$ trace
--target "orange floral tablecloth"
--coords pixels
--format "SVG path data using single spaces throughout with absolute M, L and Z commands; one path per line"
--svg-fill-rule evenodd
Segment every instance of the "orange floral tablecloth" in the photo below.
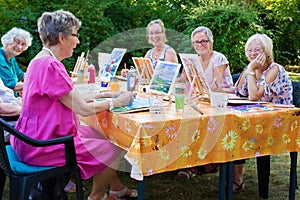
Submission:
M 149 112 L 143 112 L 123 114 L 119 114 L 108 112 L 103 112 L 91 117 L 80 118 L 81 120 L 106 136 L 111 142 L 127 151 L 125 158 L 133 165 L 131 176 L 138 180 L 142 180 L 143 176 L 147 176 L 158 173 L 199 165 L 210 163 L 226 162 L 240 159 L 256 157 L 256 156 L 278 154 L 300 150 L 300 127 L 299 129 L 300 112 L 300 108 L 273 108 L 272 105 L 266 104 L 269 109 L 265 110 L 259 109 L 246 112 L 237 111 L 229 108 L 223 109 L 212 108 L 207 102 L 198 102 L 198 107 L 203 111 L 204 115 L 201 115 L 188 105 L 185 106 L 184 113 L 180 114 L 175 112 L 174 103 L 165 108 L 163 113 L 157 116 L 150 115 Z

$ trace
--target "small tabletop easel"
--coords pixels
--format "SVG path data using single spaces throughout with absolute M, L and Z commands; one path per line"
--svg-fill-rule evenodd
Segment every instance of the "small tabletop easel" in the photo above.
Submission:
M 187 95 L 187 96 L 191 96 L 192 92 L 196 95 L 200 95 L 205 96 L 203 95 L 207 94 L 209 98 L 210 94 L 210 89 L 207 85 L 204 77 L 203 76 L 203 72 L 201 64 L 199 59 L 197 55 L 195 54 L 179 54 L 182 61 L 184 68 L 184 72 L 182 73 L 186 73 L 187 78 L 191 86 L 191 89 Z
M 151 62 L 149 58 L 137 57 L 132 57 L 135 66 L 138 71 L 139 75 L 144 82 L 144 84 L 149 84 L 152 78 L 153 74 L 153 68 Z

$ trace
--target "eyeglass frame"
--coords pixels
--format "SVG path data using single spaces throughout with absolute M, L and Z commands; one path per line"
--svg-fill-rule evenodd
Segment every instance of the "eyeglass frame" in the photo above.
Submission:
M 193 43 L 193 46 L 197 46 L 202 45 L 200 46 L 205 46 L 209 43 L 207 42 L 210 42 L 210 40 L 202 40 L 199 42 L 200 41 L 195 41 L 191 42 Z
M 77 34 L 73 33 L 69 35 L 79 38 L 77 39 L 79 39 L 80 34 Z
M 265 50 L 262 48 L 256 48 L 253 50 L 254 49 L 250 49 L 246 50 L 246 52 L 247 54 L 256 53 L 258 54 L 263 52 Z
M 164 32 L 165 31 L 162 31 L 158 32 L 149 32 L 149 35 L 158 35 Z

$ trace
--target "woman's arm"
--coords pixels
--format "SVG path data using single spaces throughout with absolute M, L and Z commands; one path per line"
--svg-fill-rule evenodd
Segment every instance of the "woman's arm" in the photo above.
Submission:
M 148 50 L 144 57 L 147 58 L 151 57 L 150 56 L 150 50 Z
M 20 115 L 21 110 L 21 106 L 14 105 L 9 103 L 0 102 L 0 115 L 7 116 L 13 116 Z
M 174 49 L 172 48 L 168 48 L 166 51 L 165 57 L 165 61 L 176 63 L 178 63 L 178 58 L 176 53 Z
M 221 92 L 225 92 L 224 89 L 226 89 L 222 87 L 222 83 L 225 70 L 228 66 L 228 64 L 226 64 L 224 65 L 215 67 L 213 71 L 213 81 L 211 85 L 210 86 L 212 91 Z
M 62 103 L 72 110 L 76 113 L 83 116 L 88 116 L 107 110 L 109 110 L 111 105 L 109 101 L 87 101 L 83 98 L 82 98 L 80 93 L 74 88 L 71 91 L 60 99 Z M 114 107 L 120 107 L 132 103 L 133 99 L 135 95 L 136 94 L 127 92 L 120 94 L 117 98 L 113 98 L 111 99 L 113 106 Z M 102 96 L 99 94 L 94 98 L 99 98 Z M 107 96 L 103 96 L 106 97 L 113 97 L 107 93 Z
M 23 82 L 17 82 L 13 90 L 16 92 L 21 92 L 23 88 Z

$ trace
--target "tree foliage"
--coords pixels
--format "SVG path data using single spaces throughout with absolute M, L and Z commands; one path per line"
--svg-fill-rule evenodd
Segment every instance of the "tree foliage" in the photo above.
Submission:
M 70 70 L 74 65 L 78 56 L 83 52 L 99 48 L 99 44 L 105 45 L 109 41 L 106 49 L 98 50 L 110 52 L 113 44 L 119 44 L 123 41 L 130 41 L 134 50 L 125 56 L 125 62 L 130 62 L 130 56 L 143 56 L 151 46 L 147 45 L 146 32 L 141 31 L 140 36 L 144 42 L 136 42 L 136 38 L 131 35 L 131 31 L 138 28 L 144 29 L 151 20 L 159 18 L 163 20 L 168 31 L 168 43 L 178 49 L 178 53 L 185 52 L 193 52 L 190 40 L 191 31 L 198 26 L 207 26 L 212 30 L 214 37 L 214 49 L 226 55 L 230 62 L 232 73 L 240 72 L 245 66 L 247 62 L 244 52 L 244 45 L 250 35 L 258 32 L 267 34 L 273 39 L 275 60 L 284 65 L 299 65 L 300 55 L 299 0 L 247 0 L 243 1 L 235 0 L 159 0 L 155 1 L 141 0 L 112 0 L 68 0 L 62 1 L 54 0 L 49 2 L 36 0 L 26 0 L 22 1 L 12 0 L 0 0 L 0 35 L 2 35 L 13 27 L 19 27 L 31 32 L 33 36 L 33 45 L 17 58 L 19 63 L 26 66 L 33 57 L 42 48 L 37 31 L 37 20 L 44 11 L 51 11 L 62 9 L 70 11 L 83 22 L 80 31 L 80 43 L 72 58 L 64 59 L 64 63 Z M 147 48 L 139 49 L 133 46 L 143 45 Z M 117 37 L 120 33 L 126 32 L 125 36 Z M 174 32 L 179 33 L 174 36 Z

